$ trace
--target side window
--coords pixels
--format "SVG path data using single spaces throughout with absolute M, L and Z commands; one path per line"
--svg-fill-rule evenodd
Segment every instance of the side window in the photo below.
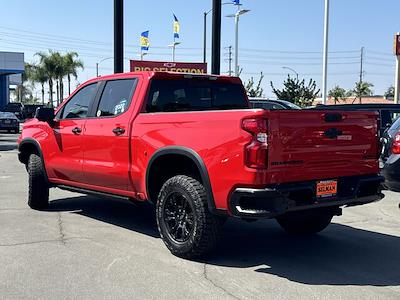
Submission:
M 113 80 L 107 82 L 104 88 L 96 114 L 97 117 L 114 116 L 124 113 L 129 107 L 133 93 L 135 87 L 136 79 L 123 79 L 119 80 Z
M 95 97 L 97 89 L 97 83 L 93 83 L 84 87 L 75 94 L 66 104 L 62 110 L 61 114 L 60 119 L 83 118 L 87 117 L 88 110 L 90 105 L 93 101 Z

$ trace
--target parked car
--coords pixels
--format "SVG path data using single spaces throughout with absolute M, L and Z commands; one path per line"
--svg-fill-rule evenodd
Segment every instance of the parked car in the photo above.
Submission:
M 5 130 L 9 132 L 19 133 L 19 121 L 18 119 L 13 113 L 9 112 L 0 112 L 0 130 Z
M 389 189 L 395 191 L 400 192 L 400 119 L 399 117 L 387 131 L 386 131 L 381 139 L 382 143 L 382 150 L 381 161 L 382 173 L 385 178 L 385 186 Z
M 10 112 L 14 114 L 20 120 L 24 119 L 25 118 L 24 113 L 24 106 L 22 103 L 14 102 L 9 102 L 3 110 L 5 112 Z
M 380 121 L 379 123 L 380 127 L 379 132 L 381 137 L 384 133 L 393 123 L 400 114 L 400 104 L 340 104 L 338 105 L 318 105 L 312 108 L 314 109 L 335 110 L 359 110 L 374 111 L 378 111 L 380 116 Z
M 226 76 L 196 75 L 162 72 L 136 72 L 98 77 L 83 84 L 55 111 L 50 108 L 39 108 L 35 118 L 27 121 L 18 140 L 19 160 L 27 166 L 29 176 L 28 203 L 31 208 L 44 210 L 49 204 L 49 188 L 54 187 L 82 193 L 111 196 L 128 200 L 147 201 L 155 205 L 157 225 L 162 239 L 169 250 L 177 256 L 191 258 L 206 254 L 214 247 L 220 234 L 222 225 L 228 216 L 246 219 L 275 218 L 288 233 L 311 234 L 321 231 L 329 225 L 333 216 L 341 214 L 341 207 L 365 204 L 383 198 L 380 188 L 383 178 L 379 175 L 377 135 L 377 113 L 364 111 L 335 113 L 328 111 L 298 110 L 255 110 L 250 108 L 244 88 L 239 78 Z
M 25 118 L 33 118 L 35 115 L 37 109 L 41 107 L 45 107 L 45 105 L 33 104 L 27 104 L 25 105 L 24 106 L 24 114 Z
M 259 108 L 272 110 L 283 109 L 301 109 L 300 107 L 291 102 L 283 100 L 270 99 L 266 98 L 249 98 L 249 102 L 250 102 L 252 108 Z

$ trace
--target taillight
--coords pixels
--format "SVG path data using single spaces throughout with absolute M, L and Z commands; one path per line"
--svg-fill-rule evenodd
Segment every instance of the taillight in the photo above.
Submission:
M 397 132 L 393 140 L 392 149 L 392 153 L 395 154 L 400 154 L 400 132 Z
M 245 163 L 247 167 L 254 168 L 267 168 L 268 162 L 268 131 L 267 120 L 262 118 L 251 118 L 247 119 L 242 119 L 242 129 L 250 133 L 253 137 L 251 142 L 245 146 Z

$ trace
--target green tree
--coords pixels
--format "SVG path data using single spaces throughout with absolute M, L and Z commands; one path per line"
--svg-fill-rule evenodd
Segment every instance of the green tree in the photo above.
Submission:
M 75 52 L 68 52 L 64 57 L 65 62 L 66 74 L 68 82 L 68 93 L 70 96 L 71 90 L 71 86 L 70 88 L 71 82 L 71 76 L 73 76 L 76 80 L 77 78 L 77 73 L 78 69 L 84 69 L 84 66 L 82 61 L 78 59 L 78 54 Z
M 248 97 L 261 97 L 263 94 L 263 88 L 261 88 L 261 84 L 264 77 L 263 73 L 261 71 L 260 76 L 260 78 L 256 86 L 253 78 L 252 76 L 250 79 L 245 86 L 245 87 Z
M 51 50 L 49 59 L 53 62 L 55 66 L 54 71 L 54 76 L 56 84 L 56 97 L 57 105 L 58 107 L 63 97 L 64 92 L 63 91 L 63 77 L 67 75 L 66 68 L 66 62 L 63 56 L 58 52 L 52 52 Z
M 34 82 L 35 83 L 39 83 L 41 86 L 41 100 L 43 105 L 45 104 L 44 101 L 44 97 L 45 91 L 44 86 L 46 82 L 48 82 L 49 79 L 45 69 L 40 65 L 34 65 L 32 77 L 32 79 Z
M 310 106 L 319 93 L 320 90 L 316 88 L 316 83 L 314 80 L 310 79 L 307 85 L 305 83 L 305 79 L 300 80 L 297 78 L 292 78 L 289 74 L 287 78 L 283 84 L 284 87 L 280 90 L 275 88 L 272 82 L 270 82 L 272 90 L 278 99 L 286 100 L 291 102 L 302 107 Z
M 33 65 L 26 63 L 25 62 L 24 72 L 21 76 L 21 84 L 17 85 L 15 92 L 16 98 L 18 102 L 25 103 L 25 99 L 30 96 L 32 95 L 32 86 L 29 85 L 29 81 L 33 84 L 32 78 L 33 80 Z
M 394 98 L 395 90 L 394 86 L 390 86 L 384 94 L 384 95 L 386 99 L 390 98 Z
M 371 89 L 374 85 L 372 83 L 366 82 L 356 82 L 356 83 L 355 87 L 353 91 L 353 95 L 354 95 L 356 100 L 358 97 L 360 105 L 362 102 L 362 97 L 369 96 L 371 96 L 373 93 L 372 89 Z
M 48 54 L 44 52 L 39 52 L 35 54 L 40 57 L 40 67 L 43 68 L 44 72 L 48 79 L 49 91 L 49 99 L 50 105 L 52 108 L 54 104 L 53 97 L 54 79 L 58 78 L 57 77 L 57 62 L 52 54 L 55 53 L 51 50 L 49 50 L 49 54 Z
M 346 99 L 346 90 L 342 88 L 337 85 L 336 85 L 328 92 L 328 96 L 334 99 L 334 103 L 336 106 L 337 102 L 338 102 L 342 101 Z

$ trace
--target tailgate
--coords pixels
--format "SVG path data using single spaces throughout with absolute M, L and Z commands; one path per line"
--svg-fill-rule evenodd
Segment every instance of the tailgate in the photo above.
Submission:
M 378 173 L 378 160 L 379 152 L 377 128 L 377 122 L 378 114 L 374 112 L 356 111 L 320 111 L 312 110 L 288 111 L 275 111 L 265 112 L 268 116 L 269 132 L 268 170 L 272 175 L 271 179 L 277 183 L 285 181 L 295 181 L 336 178 L 346 176 L 373 174 Z

